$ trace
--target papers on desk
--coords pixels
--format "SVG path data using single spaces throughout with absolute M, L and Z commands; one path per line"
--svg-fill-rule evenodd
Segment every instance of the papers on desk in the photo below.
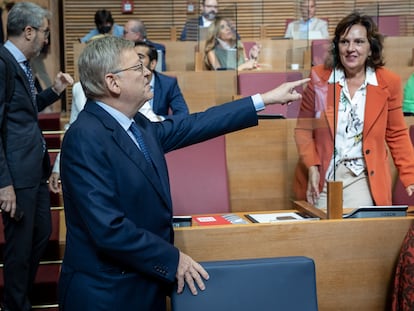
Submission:
M 281 213 L 251 214 L 246 214 L 245 216 L 251 221 L 255 223 L 273 223 L 287 221 L 294 221 L 315 220 L 319 220 L 319 218 L 308 218 L 304 217 L 297 213 L 293 212 L 287 212 L 285 213 Z
M 198 224 L 202 226 L 211 225 L 235 224 L 248 224 L 248 222 L 239 216 L 235 214 L 225 214 L 221 215 L 214 215 L 196 216 L 193 218 Z

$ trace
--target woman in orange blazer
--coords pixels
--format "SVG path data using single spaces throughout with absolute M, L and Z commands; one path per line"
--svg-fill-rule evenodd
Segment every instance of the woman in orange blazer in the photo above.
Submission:
M 392 178 L 389 163 L 388 154 L 389 150 L 408 194 L 412 194 L 414 190 L 414 154 L 402 110 L 401 80 L 398 76 L 385 68 L 382 54 L 383 44 L 383 36 L 378 32 L 378 28 L 370 17 L 354 12 L 345 17 L 336 27 L 331 55 L 323 65 L 313 67 L 310 75 L 311 79 L 304 94 L 295 132 L 295 139 L 299 154 L 299 162 L 295 173 L 294 190 L 298 200 L 305 200 L 321 208 L 326 207 L 326 181 L 335 180 L 343 182 L 343 207 L 357 207 L 361 205 L 391 205 Z

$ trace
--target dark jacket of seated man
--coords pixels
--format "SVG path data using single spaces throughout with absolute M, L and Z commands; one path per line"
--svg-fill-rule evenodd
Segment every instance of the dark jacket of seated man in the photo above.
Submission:
M 155 70 L 157 63 L 158 55 L 155 47 L 147 42 L 140 41 L 135 43 L 135 50 L 143 64 L 151 73 L 149 80 L 154 96 L 150 101 L 150 104 L 155 114 L 166 117 L 169 114 L 177 115 L 180 114 L 188 114 L 189 110 L 180 89 L 176 78 L 168 76 L 158 72 Z

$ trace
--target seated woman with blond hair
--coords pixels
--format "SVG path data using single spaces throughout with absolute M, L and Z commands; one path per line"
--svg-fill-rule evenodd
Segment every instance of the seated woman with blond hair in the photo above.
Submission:
M 237 34 L 230 20 L 223 18 L 216 18 L 215 22 L 210 25 L 208 37 L 206 41 L 204 50 L 205 54 L 204 59 L 204 63 L 207 69 L 212 70 L 224 70 L 228 69 L 249 70 L 257 68 L 257 59 L 260 49 L 256 44 L 249 52 L 249 57 L 247 57 L 242 43 L 237 38 Z

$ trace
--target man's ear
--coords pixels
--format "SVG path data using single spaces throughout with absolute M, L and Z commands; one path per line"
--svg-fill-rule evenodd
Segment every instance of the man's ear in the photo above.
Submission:
M 156 67 L 157 63 L 157 59 L 156 61 L 155 59 L 151 61 L 149 65 L 151 71 L 154 71 Z
M 34 27 L 26 26 L 23 31 L 25 35 L 25 37 L 29 42 L 35 35 L 36 29 L 32 28 Z
M 119 84 L 119 80 L 116 74 L 108 73 L 109 74 L 105 75 L 105 82 L 108 89 L 111 93 L 114 93 L 119 95 L 121 91 L 121 88 Z

